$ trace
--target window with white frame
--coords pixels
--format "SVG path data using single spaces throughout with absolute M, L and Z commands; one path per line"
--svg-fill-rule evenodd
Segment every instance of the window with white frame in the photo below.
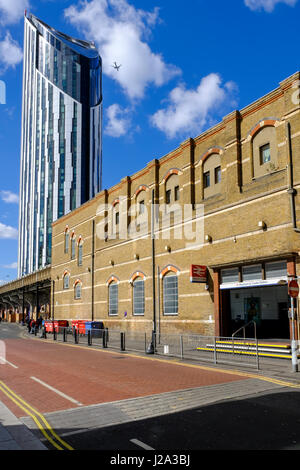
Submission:
M 253 174 L 254 178 L 266 175 L 278 168 L 278 149 L 277 134 L 276 127 L 272 126 L 265 126 L 260 129 L 252 138 L 253 166 Z
M 77 282 L 75 285 L 74 292 L 75 299 L 81 299 L 82 289 L 82 287 L 81 282 Z
M 69 232 L 65 232 L 65 238 L 64 249 L 65 253 L 68 253 L 69 251 L 69 238 L 70 240 Z
M 260 155 L 260 165 L 266 164 L 267 163 L 271 161 L 270 145 L 269 143 L 260 147 L 259 151 Z
M 76 253 L 76 241 L 74 235 L 71 240 L 71 258 L 72 260 L 75 259 Z
M 70 276 L 69 273 L 65 273 L 63 279 L 63 288 L 65 289 L 69 289 Z
M 109 315 L 117 315 L 118 313 L 118 286 L 117 282 L 111 282 L 109 285 L 108 289 L 109 291 Z
M 138 278 L 133 281 L 133 314 L 136 315 L 144 315 L 145 307 L 144 283 L 144 279 L 140 278 Z
M 178 275 L 171 272 L 165 275 L 163 279 L 163 313 L 166 315 L 178 315 Z
M 81 241 L 78 246 L 78 266 L 82 266 L 83 254 L 83 245 Z

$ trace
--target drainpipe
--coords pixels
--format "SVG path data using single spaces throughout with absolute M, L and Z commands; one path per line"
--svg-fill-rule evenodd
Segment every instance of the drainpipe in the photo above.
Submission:
M 54 307 L 55 295 L 55 280 L 52 280 L 52 321 L 54 321 L 54 311 L 55 305 Z
M 151 231 L 152 253 L 152 280 L 153 314 L 152 338 L 147 350 L 147 354 L 155 354 L 156 336 L 156 294 L 155 277 L 156 273 L 155 266 L 155 222 L 154 218 L 155 216 L 155 191 L 156 190 L 152 189 L 152 193 L 151 216 Z
M 95 268 L 95 220 L 93 220 L 92 223 L 92 264 L 91 268 L 92 274 L 91 272 L 92 290 L 92 321 L 94 321 L 94 288 Z
M 291 211 L 293 230 L 298 233 L 300 233 L 300 229 L 297 228 L 296 212 L 295 201 L 295 197 L 297 193 L 297 192 L 293 185 L 293 166 L 292 157 L 291 134 L 291 127 L 289 122 L 287 122 L 286 125 L 287 150 L 288 163 L 287 167 L 288 171 L 288 188 L 287 192 L 290 196 Z

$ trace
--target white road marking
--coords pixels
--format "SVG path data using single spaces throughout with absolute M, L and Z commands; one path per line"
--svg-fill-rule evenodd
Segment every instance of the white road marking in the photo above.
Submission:
M 4 358 L 2 357 L 0 357 L 0 363 L 1 365 L 2 361 L 7 364 L 8 364 L 12 367 L 17 369 L 19 367 L 15 365 Z
M 137 439 L 132 439 L 129 441 L 141 447 L 146 450 L 155 450 L 155 449 L 151 447 Z
M 54 392 L 66 399 L 79 406 L 82 406 L 82 403 L 81 403 L 69 396 L 60 391 L 48 384 L 37 378 L 32 376 L 33 377 L 29 377 L 32 379 L 49 389 Z

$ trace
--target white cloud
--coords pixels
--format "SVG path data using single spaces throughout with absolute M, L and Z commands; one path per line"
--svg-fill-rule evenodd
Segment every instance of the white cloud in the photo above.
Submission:
M 14 67 L 22 61 L 23 54 L 21 49 L 18 43 L 12 38 L 10 33 L 7 31 L 4 39 L 0 43 L 0 65 L 3 71 L 10 67 Z
M 170 139 L 178 135 L 185 136 L 193 134 L 199 134 L 208 125 L 212 124 L 213 120 L 213 113 L 220 111 L 227 111 L 228 107 L 232 107 L 236 105 L 234 95 L 237 88 L 233 82 L 227 82 L 222 87 L 222 82 L 221 77 L 217 74 L 212 73 L 202 79 L 196 89 L 186 89 L 184 85 L 179 85 L 170 92 L 166 108 L 158 110 L 150 119 L 152 124 L 166 134 Z
M 250 8 L 250 9 L 254 11 L 257 10 L 264 10 L 267 12 L 272 12 L 277 4 L 282 3 L 283 3 L 290 6 L 295 6 L 298 0 L 244 0 L 246 6 Z
M 113 104 L 107 108 L 106 112 L 108 120 L 107 124 L 104 130 L 105 133 L 113 137 L 120 137 L 128 133 L 129 129 L 131 125 L 131 120 L 129 116 L 129 110 L 121 108 L 119 104 Z
M 3 267 L 7 269 L 17 269 L 18 267 L 18 263 L 16 262 L 14 262 L 8 265 L 4 265 Z
M 143 97 L 147 86 L 151 85 L 160 86 L 179 74 L 180 70 L 173 65 L 166 64 L 161 54 L 154 53 L 146 42 L 150 35 L 152 29 L 158 20 L 158 8 L 152 12 L 136 9 L 125 0 L 92 0 L 83 2 L 78 5 L 72 5 L 65 10 L 65 17 L 89 39 L 95 41 L 103 62 L 103 72 L 111 78 L 117 81 L 129 98 L 134 99 Z M 118 71 L 111 66 L 115 61 L 123 66 Z
M 18 237 L 18 230 L 10 226 L 4 224 L 0 222 L 0 239 L 17 239 Z
M 4 191 L 0 191 L 0 195 L 3 201 L 7 203 L 14 203 L 18 204 L 19 202 L 19 196 L 16 194 L 10 191 L 2 190 Z
M 29 0 L 0 0 L 0 24 L 13 24 L 18 22 L 23 16 L 25 9 L 29 7 Z

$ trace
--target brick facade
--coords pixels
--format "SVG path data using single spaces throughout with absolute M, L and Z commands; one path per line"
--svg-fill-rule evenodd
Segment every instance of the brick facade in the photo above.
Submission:
M 178 332 L 194 332 L 202 334 L 227 334 L 226 300 L 219 289 L 222 268 L 278 260 L 286 260 L 289 274 L 298 273 L 300 244 L 299 235 L 295 229 L 299 215 L 300 159 L 300 106 L 295 100 L 295 84 L 300 75 L 296 73 L 282 82 L 278 88 L 240 111 L 235 111 L 223 118 L 222 122 L 195 138 L 188 139 L 173 151 L 158 160 L 154 160 L 134 175 L 126 177 L 113 187 L 103 191 L 90 201 L 53 223 L 52 278 L 54 282 L 54 319 L 72 319 L 101 320 L 110 328 L 144 330 L 151 330 L 153 318 L 153 287 L 156 295 L 156 318 L 161 331 Z M 112 238 L 109 232 L 112 227 L 118 227 L 120 232 L 135 222 L 134 206 L 143 207 L 148 216 L 148 231 L 143 236 L 125 239 Z M 176 315 L 164 314 L 164 277 L 174 273 L 178 280 L 178 311 Z M 159 228 L 155 242 L 155 282 L 153 286 L 152 242 L 151 233 L 151 195 L 159 206 Z M 133 315 L 133 281 L 140 278 L 144 280 L 144 294 L 145 310 L 143 315 Z M 208 265 L 208 285 L 190 283 L 190 264 Z M 171 215 L 171 234 L 162 226 L 164 206 L 170 196 L 182 213 Z M 118 315 L 109 315 L 108 286 L 111 280 L 118 285 Z M 75 258 L 71 260 L 71 246 L 65 254 L 65 235 L 66 227 L 76 240 Z M 261 162 L 259 153 L 264 142 L 271 145 L 270 161 Z M 188 227 L 200 231 L 203 223 L 203 239 L 188 240 Z M 105 204 L 111 208 L 102 234 L 99 224 L 103 219 L 101 211 Z M 78 265 L 78 239 L 82 242 L 82 266 Z M 81 297 L 75 300 L 74 289 L 79 280 L 81 284 Z M 63 277 L 66 270 L 70 277 L 69 288 L 64 288 Z M 210 172 L 210 192 L 205 192 L 207 180 L 206 167 Z M 183 217 L 185 206 L 193 220 L 191 224 Z M 295 218 L 291 211 L 293 197 L 295 204 Z M 108 232 L 107 238 L 103 236 L 104 231 Z M 293 177 L 291 181 L 291 160 Z M 286 131 L 289 123 L 290 134 Z M 202 219 L 201 206 L 204 212 Z

